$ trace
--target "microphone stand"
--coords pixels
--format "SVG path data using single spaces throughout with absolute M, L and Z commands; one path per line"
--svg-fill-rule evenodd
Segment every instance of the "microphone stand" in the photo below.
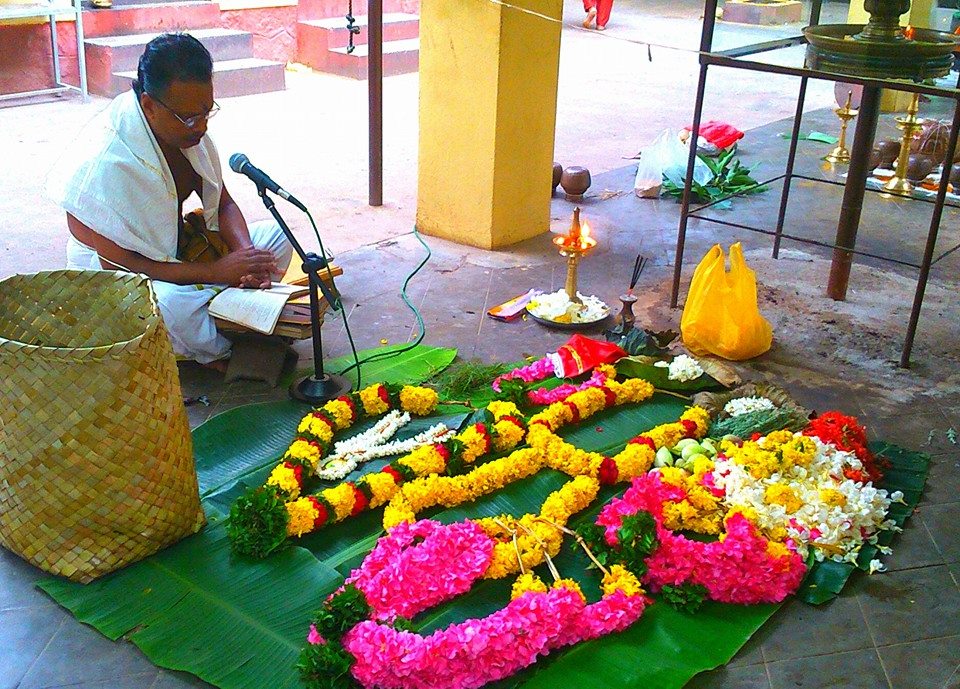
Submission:
M 258 184 L 258 193 L 267 208 L 302 261 L 302 269 L 308 277 L 311 312 L 312 341 L 315 373 L 294 382 L 289 389 L 289 394 L 295 399 L 313 404 L 317 404 L 334 399 L 350 391 L 351 383 L 343 376 L 326 373 L 323 367 L 323 360 L 319 312 L 319 292 L 322 292 L 329 305 L 336 310 L 343 308 L 334 298 L 329 288 L 320 278 L 319 271 L 328 268 L 326 258 L 312 252 L 305 252 L 281 216 L 272 199 L 267 195 L 265 187 Z

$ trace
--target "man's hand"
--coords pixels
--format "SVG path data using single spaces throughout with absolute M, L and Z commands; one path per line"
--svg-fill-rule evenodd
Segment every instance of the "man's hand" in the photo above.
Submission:
M 278 271 L 274 254 L 269 251 L 249 247 L 232 251 L 212 264 L 213 282 L 232 286 L 255 287 L 269 286 L 269 276 Z
M 258 275 L 246 275 L 241 278 L 239 286 L 243 288 L 262 289 L 266 289 L 272 286 L 273 281 L 269 274 L 262 274 Z

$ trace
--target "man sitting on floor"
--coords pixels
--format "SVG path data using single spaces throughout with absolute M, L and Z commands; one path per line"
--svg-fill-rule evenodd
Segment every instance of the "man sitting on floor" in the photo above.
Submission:
M 291 246 L 273 220 L 248 225 L 223 183 L 218 152 L 207 133 L 207 121 L 220 109 L 213 99 L 212 58 L 204 46 L 189 34 L 164 34 L 149 42 L 139 62 L 138 75 L 132 90 L 117 97 L 107 111 L 102 131 L 82 142 L 68 163 L 62 164 L 51 179 L 51 193 L 66 212 L 70 235 L 67 248 L 67 268 L 126 270 L 145 274 L 152 278 L 162 315 L 177 354 L 224 371 L 232 343 L 217 331 L 206 305 L 225 285 L 256 288 L 269 286 L 272 279 L 279 278 L 291 259 Z M 202 209 L 183 215 L 183 203 L 194 193 L 202 200 Z

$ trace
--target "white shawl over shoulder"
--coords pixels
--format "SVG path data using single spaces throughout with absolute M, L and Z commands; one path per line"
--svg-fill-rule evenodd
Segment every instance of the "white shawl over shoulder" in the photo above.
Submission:
M 181 215 L 173 176 L 142 111 L 136 94 L 132 90 L 117 97 L 102 116 L 81 134 L 76 145 L 61 160 L 48 178 L 47 193 L 66 211 L 96 232 L 124 248 L 156 261 L 176 261 L 178 223 Z M 218 231 L 218 209 L 223 183 L 218 153 L 209 135 L 205 135 L 199 144 L 182 152 L 202 179 L 202 202 L 207 228 Z

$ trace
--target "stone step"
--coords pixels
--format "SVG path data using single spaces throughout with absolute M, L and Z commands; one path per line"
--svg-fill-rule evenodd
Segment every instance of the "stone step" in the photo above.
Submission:
M 324 50 L 345 46 L 350 42 L 345 17 L 333 17 L 324 19 L 306 20 L 298 22 L 298 49 L 307 41 L 321 45 Z M 404 13 L 385 13 L 383 17 L 383 41 L 391 41 L 417 38 L 419 34 L 419 15 Z M 358 45 L 368 43 L 368 15 L 355 16 L 355 25 L 361 33 L 354 35 L 354 44 Z
M 343 19 L 347 11 L 347 3 L 342 0 L 298 0 L 297 7 L 297 17 L 298 21 L 338 17 Z M 419 13 L 420 0 L 381 0 L 382 13 L 408 13 L 415 14 Z M 352 0 L 352 10 L 355 18 L 368 13 L 368 0 Z
M 147 43 L 160 34 L 156 33 L 138 33 L 85 39 L 86 61 L 91 92 L 101 94 L 110 89 L 114 74 L 120 72 L 135 71 L 140 57 Z M 204 28 L 188 31 L 210 51 L 214 61 L 234 60 L 253 56 L 253 35 L 248 32 L 219 28 Z
M 349 33 L 346 29 L 344 18 L 334 18 L 300 21 L 297 28 L 297 61 L 319 71 L 334 71 L 327 68 L 328 62 L 339 59 L 331 55 L 332 50 L 347 47 L 349 40 Z M 388 13 L 383 16 L 383 38 L 385 43 L 419 38 L 419 16 L 406 13 Z M 358 48 L 368 42 L 368 17 L 364 15 L 356 18 L 356 26 L 360 29 L 360 33 L 354 37 L 354 44 Z
M 385 41 L 383 45 L 383 76 L 390 76 L 418 71 L 419 65 L 419 38 L 394 41 Z M 322 71 L 356 79 L 366 79 L 368 66 L 368 44 L 357 45 L 353 53 L 348 53 L 346 47 L 334 48 L 328 51 L 326 64 Z
M 182 2 L 173 2 L 138 4 L 110 9 L 83 10 L 83 27 L 85 36 L 89 38 L 129 34 L 183 30 L 191 30 L 216 27 L 220 25 L 220 9 L 217 3 L 201 0 L 190 0 Z
M 285 90 L 285 67 L 283 63 L 249 57 L 245 58 L 214 62 L 213 80 L 215 97 L 219 98 L 248 95 Z M 116 95 L 129 88 L 132 80 L 136 78 L 136 70 L 113 74 L 113 93 L 103 95 Z

